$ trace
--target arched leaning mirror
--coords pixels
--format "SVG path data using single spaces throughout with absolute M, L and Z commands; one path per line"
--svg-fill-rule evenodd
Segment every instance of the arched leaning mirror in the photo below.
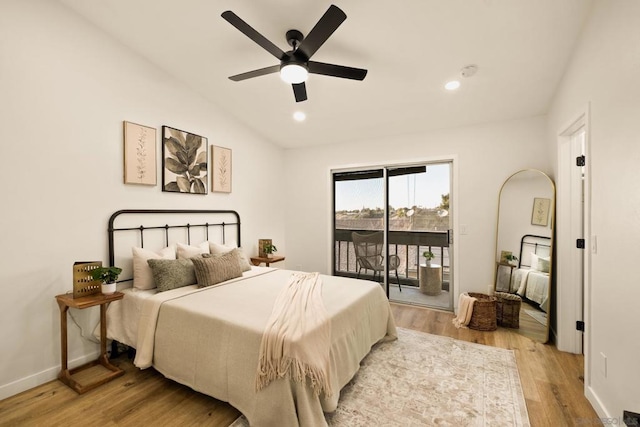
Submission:
M 539 170 L 528 169 L 516 172 L 505 181 L 499 192 L 499 200 L 495 257 L 496 263 L 494 286 L 498 302 L 498 325 L 511 328 L 536 341 L 547 342 L 549 335 L 549 310 L 551 306 L 553 264 L 552 257 L 554 229 L 555 197 L 555 185 L 547 175 Z

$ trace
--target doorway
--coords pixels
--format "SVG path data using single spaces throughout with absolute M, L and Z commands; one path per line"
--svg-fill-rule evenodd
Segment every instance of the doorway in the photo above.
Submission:
M 375 280 L 381 283 L 391 301 L 453 311 L 453 284 L 452 217 L 451 194 L 452 161 L 440 161 L 439 162 L 404 165 L 391 165 L 368 169 L 332 171 L 333 185 L 333 275 Z M 379 241 L 382 254 L 378 260 L 363 258 L 362 254 L 372 255 L 373 245 L 361 246 L 364 239 L 370 242 Z
M 585 330 L 588 311 L 588 273 L 589 254 L 595 250 L 595 237 L 589 236 L 588 205 L 589 186 L 588 171 L 588 117 L 586 111 L 560 132 L 558 139 L 558 190 L 557 213 L 557 252 L 558 256 L 557 269 L 557 336 L 556 343 L 559 350 L 577 354 L 586 353 Z

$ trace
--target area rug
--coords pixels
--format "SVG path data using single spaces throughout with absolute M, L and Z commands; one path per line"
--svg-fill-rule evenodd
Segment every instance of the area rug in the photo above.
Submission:
M 376 345 L 368 356 L 362 361 L 360 370 L 352 380 L 341 392 L 338 410 L 325 416 L 329 426 L 439 426 L 530 426 L 528 415 L 513 351 L 491 347 L 405 329 L 398 328 L 399 340 Z M 243 416 L 233 423 L 231 427 L 248 427 L 247 421 Z
M 532 317 L 534 319 L 541 324 L 546 326 L 547 324 L 547 313 L 541 311 L 537 311 L 525 309 L 525 313 Z

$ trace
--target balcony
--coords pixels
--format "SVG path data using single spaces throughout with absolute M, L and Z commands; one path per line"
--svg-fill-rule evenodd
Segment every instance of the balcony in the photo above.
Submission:
M 420 264 L 424 264 L 423 252 L 428 250 L 434 253 L 435 257 L 431 262 L 442 265 L 443 269 L 443 290 L 449 290 L 450 280 L 450 263 L 448 237 L 448 231 L 389 231 L 389 254 L 396 255 L 400 258 L 400 265 L 398 271 L 400 282 L 403 286 L 419 287 Z M 367 233 L 382 230 L 360 229 L 343 229 L 335 228 L 335 245 L 334 274 L 339 276 L 356 277 L 357 269 L 355 251 L 351 236 L 352 232 Z M 373 280 L 373 272 L 363 270 L 360 277 Z M 390 278 L 390 283 L 396 283 L 395 276 L 392 272 Z

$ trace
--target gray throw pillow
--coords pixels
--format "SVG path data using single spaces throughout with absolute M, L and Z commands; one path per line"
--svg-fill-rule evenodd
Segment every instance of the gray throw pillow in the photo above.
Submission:
M 237 254 L 231 251 L 220 255 L 212 255 L 204 254 L 199 257 L 195 257 L 191 258 L 195 269 L 195 273 L 199 287 L 205 287 L 217 284 L 221 282 L 242 276 L 242 269 Z
M 241 248 L 236 248 L 231 251 L 235 253 L 238 259 L 239 264 L 241 268 L 242 272 L 249 271 L 253 268 L 252 267 L 246 255 Z
M 152 271 L 153 278 L 159 292 L 170 290 L 185 286 L 192 285 L 197 283 L 193 262 L 189 259 L 177 259 L 173 260 L 155 259 L 146 260 Z

